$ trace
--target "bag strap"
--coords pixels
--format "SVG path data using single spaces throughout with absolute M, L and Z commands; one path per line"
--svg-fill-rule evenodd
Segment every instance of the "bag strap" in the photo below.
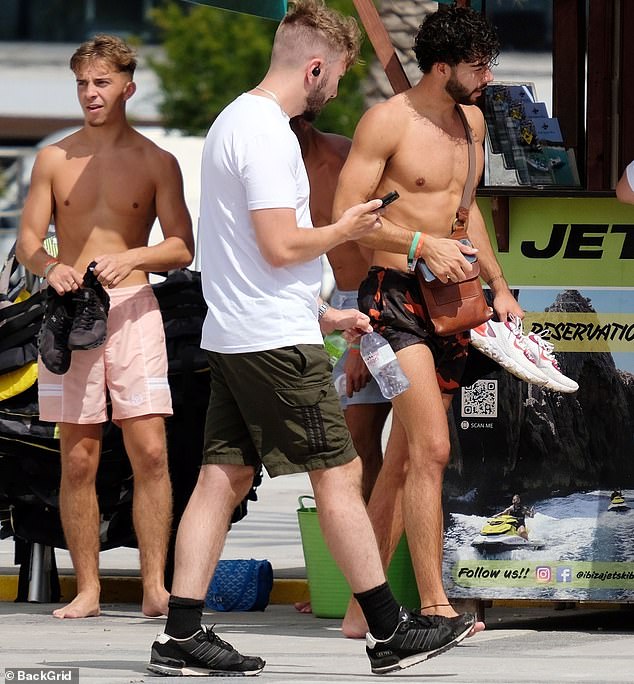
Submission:
M 473 140 L 472 132 L 462 108 L 459 104 L 456 104 L 456 109 L 464 126 L 468 147 L 468 168 L 467 177 L 463 191 L 462 197 L 452 227 L 452 232 L 457 227 L 464 227 L 468 219 L 471 202 L 475 185 L 476 167 L 476 163 L 475 144 Z

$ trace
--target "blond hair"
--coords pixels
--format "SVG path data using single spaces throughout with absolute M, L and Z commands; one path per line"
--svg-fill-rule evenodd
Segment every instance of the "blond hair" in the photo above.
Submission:
M 70 68 L 76 75 L 83 66 L 96 60 L 102 60 L 110 64 L 119 72 L 128 72 L 132 78 L 137 65 L 136 52 L 120 38 L 116 36 L 105 34 L 97 34 L 92 39 L 81 44 L 72 56 L 70 62 Z
M 322 0 L 295 0 L 277 29 L 271 59 L 272 63 L 287 66 L 295 66 L 306 59 L 314 58 L 315 52 L 325 51 L 325 57 L 332 61 L 343 53 L 347 70 L 357 61 L 360 47 L 361 35 L 358 25 L 354 18 L 343 15 L 336 10 L 327 7 Z

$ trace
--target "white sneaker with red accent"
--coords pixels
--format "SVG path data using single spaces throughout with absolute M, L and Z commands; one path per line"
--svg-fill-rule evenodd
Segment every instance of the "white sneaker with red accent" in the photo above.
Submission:
M 524 336 L 528 348 L 532 353 L 536 360 L 536 365 L 547 377 L 558 385 L 555 389 L 564 393 L 575 393 L 579 388 L 579 384 L 562 373 L 558 362 L 553 353 L 554 347 L 552 343 L 548 342 L 545 338 L 549 332 L 545 330 L 540 334 L 532 332 Z
M 495 361 L 506 370 L 517 377 L 527 382 L 538 385 L 547 386 L 550 378 L 536 365 L 535 357 L 528 347 L 520 327 L 513 321 L 496 321 L 490 320 L 470 331 L 470 342 L 478 350 Z

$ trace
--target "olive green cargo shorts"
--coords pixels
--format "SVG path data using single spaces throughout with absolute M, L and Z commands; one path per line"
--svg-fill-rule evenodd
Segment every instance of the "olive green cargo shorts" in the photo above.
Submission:
M 258 352 L 235 354 L 208 353 L 211 384 L 211 395 L 206 419 L 203 464 L 232 464 L 258 467 L 261 462 L 271 477 L 332 467 L 352 461 L 356 455 L 332 381 L 332 371 L 326 351 L 322 345 L 299 345 Z

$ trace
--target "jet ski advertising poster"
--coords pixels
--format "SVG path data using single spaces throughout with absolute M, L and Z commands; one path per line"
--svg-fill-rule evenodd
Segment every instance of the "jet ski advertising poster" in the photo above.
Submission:
M 496 253 L 511 288 L 525 311 L 522 334 L 537 333 L 558 362 L 561 373 L 579 387 L 577 391 L 557 391 L 518 378 L 478 351 L 472 356 L 470 371 L 478 378 L 456 396 L 451 409 L 452 459 L 445 475 L 444 496 L 445 533 L 444 580 L 450 597 L 483 599 L 514 598 L 634 602 L 634 208 L 607 197 L 512 197 L 509 202 L 509 251 Z M 489 198 L 477 198 L 496 248 Z

